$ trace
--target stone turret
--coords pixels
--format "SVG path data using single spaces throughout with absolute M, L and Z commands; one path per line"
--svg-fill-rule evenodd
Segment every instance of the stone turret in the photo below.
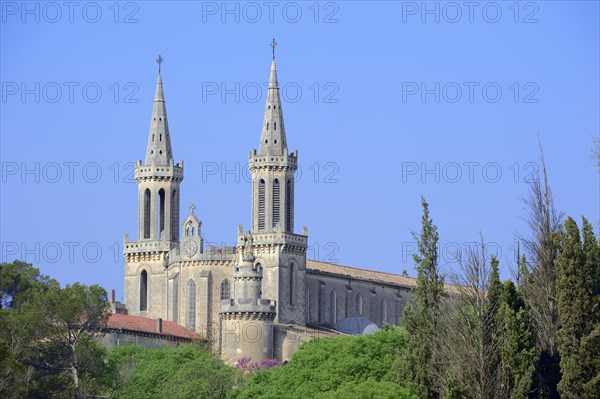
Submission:
M 159 69 L 154 99 L 145 160 L 144 164 L 139 160 L 135 165 L 135 179 L 138 184 L 139 217 L 138 240 L 165 241 L 179 242 L 179 212 L 180 184 L 183 179 L 183 161 L 175 165 L 173 157 L 161 74 Z M 162 57 L 158 58 L 162 63 Z
M 305 268 L 308 239 L 305 235 L 295 234 L 294 198 L 295 194 L 295 173 L 298 168 L 298 151 L 289 152 L 288 148 L 274 52 L 270 70 L 269 85 L 258 149 L 251 149 L 249 156 L 249 170 L 252 176 L 252 218 L 251 231 L 253 235 L 257 258 L 255 263 L 260 264 L 264 270 L 264 276 L 262 292 L 265 297 L 274 301 L 276 305 L 276 323 L 305 324 L 306 284 L 306 275 Z M 273 40 L 272 47 L 277 44 Z
M 138 160 L 135 164 L 134 174 L 138 187 L 138 234 L 137 241 L 126 241 L 124 245 L 125 269 L 125 301 L 129 314 L 168 320 L 167 300 L 164 294 L 165 280 L 163 273 L 169 261 L 169 252 L 179 246 L 180 185 L 183 179 L 183 162 L 174 163 L 160 65 L 163 60 L 159 55 L 159 70 L 157 78 L 149 131 L 145 161 Z
M 252 215 L 252 233 L 279 231 L 294 233 L 294 187 L 295 179 L 294 174 L 297 169 L 298 152 L 288 153 L 288 151 L 282 107 L 277 76 L 276 63 L 273 58 L 271 65 L 269 83 L 260 141 L 258 150 L 251 150 L 249 158 L 249 169 L 252 175 L 253 192 Z
M 230 364 L 235 364 L 240 357 L 250 357 L 253 362 L 259 362 L 265 359 L 273 358 L 273 321 L 275 317 L 275 304 L 270 300 L 262 298 L 262 286 L 263 270 L 261 266 L 254 263 L 255 259 L 253 252 L 253 237 L 251 233 L 241 234 L 241 228 L 238 234 L 238 257 L 233 274 L 233 297 L 221 301 L 220 309 L 221 329 L 221 355 L 223 360 Z

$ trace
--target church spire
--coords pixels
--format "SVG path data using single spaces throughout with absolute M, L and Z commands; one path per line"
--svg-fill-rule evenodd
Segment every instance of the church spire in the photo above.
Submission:
M 287 151 L 287 145 L 286 141 L 285 130 L 277 77 L 276 65 L 274 49 L 277 44 L 273 38 L 271 45 L 273 49 L 273 61 L 272 59 L 270 74 L 264 118 L 261 136 L 261 140 L 258 153 L 260 155 L 284 155 Z
M 163 90 L 163 86 L 161 72 L 161 64 L 163 60 L 160 54 L 157 60 L 159 67 L 159 71 L 156 86 L 151 123 L 148 141 L 147 151 L 145 161 L 145 165 L 169 165 L 173 163 L 173 159 L 168 125 L 166 108 Z

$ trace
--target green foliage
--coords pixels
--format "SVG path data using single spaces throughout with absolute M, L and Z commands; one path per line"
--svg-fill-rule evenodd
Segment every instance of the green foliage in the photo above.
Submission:
M 434 358 L 433 337 L 437 330 L 440 305 L 444 289 L 444 280 L 440 273 L 438 262 L 438 245 L 439 237 L 437 229 L 429 215 L 428 204 L 423 197 L 421 201 L 423 210 L 421 235 L 413 234 L 418 244 L 418 251 L 413 257 L 416 264 L 417 276 L 417 286 L 412 297 L 415 304 L 407 306 L 403 314 L 402 322 L 408 332 L 411 342 L 410 348 L 406 355 L 409 360 L 401 359 L 394 367 L 394 372 L 399 381 L 407 377 L 417 385 L 420 399 L 438 397 L 432 378 L 432 368 L 436 367 Z
M 231 389 L 241 383 L 242 377 L 240 372 L 226 365 L 219 359 L 205 348 L 194 344 L 189 344 L 174 348 L 148 349 L 133 345 L 117 347 L 112 350 L 109 356 L 109 365 L 110 371 L 106 377 L 114 386 L 114 398 L 135 399 L 160 399 L 164 398 L 179 399 L 202 398 L 224 398 Z
M 422 230 L 420 236 L 415 233 L 412 236 L 417 240 L 418 248 L 418 252 L 413 256 L 418 274 L 417 279 L 417 287 L 415 291 L 414 297 L 418 310 L 425 313 L 429 322 L 435 327 L 435 323 L 439 306 L 441 296 L 443 295 L 443 278 L 440 273 L 438 262 L 438 245 L 439 237 L 437 229 L 429 215 L 428 202 L 423 198 L 421 198 L 423 211 L 422 222 Z
M 469 388 L 462 384 L 455 378 L 450 379 L 446 388 L 446 399 L 460 399 L 469 398 Z
M 0 394 L 4 397 L 77 397 L 94 394 L 102 389 L 97 382 L 104 372 L 105 348 L 91 339 L 105 327 L 109 311 L 105 289 L 95 285 L 89 287 L 76 283 L 63 289 L 53 280 L 41 275 L 37 269 L 23 262 L 14 262 L 2 266 L 4 299 L 10 308 L 0 310 L 0 351 L 10 353 L 0 364 Z
M 501 339 L 501 372 L 511 398 L 522 398 L 531 392 L 532 378 L 535 367 L 535 346 L 533 330 L 525 302 L 522 293 L 518 291 L 512 281 L 507 281 L 502 284 L 502 290 L 498 309 L 499 331 Z
M 390 368 L 402 351 L 406 349 L 407 339 L 406 332 L 400 328 L 388 328 L 371 335 L 338 337 L 329 339 L 312 340 L 302 344 L 300 348 L 293 356 L 289 364 L 254 373 L 245 386 L 233 392 L 232 397 L 237 399 L 260 398 L 296 398 L 300 399 L 309 398 L 416 398 L 415 391 L 409 384 L 402 386 L 392 381 L 390 374 Z
M 0 396 L 8 398 L 15 398 L 26 397 L 28 381 L 27 374 L 27 367 L 22 364 L 6 342 L 0 341 Z M 4 320 L 0 319 L 0 323 L 4 324 Z
M 595 324 L 600 322 L 600 241 L 597 240 L 593 231 L 593 227 L 585 217 L 583 217 L 582 227 L 583 247 L 585 262 L 584 268 L 591 276 L 591 286 L 593 301 L 593 307 L 591 311 L 592 318 L 591 322 Z
M 600 248 L 589 222 L 584 217 L 581 235 L 576 223 L 571 217 L 565 221 L 565 231 L 561 237 L 561 245 L 557 262 L 557 274 L 558 308 L 561 323 L 558 342 L 561 358 L 560 362 L 562 377 L 558 387 L 562 396 L 568 398 L 597 397 L 600 384 L 600 365 L 597 359 L 600 358 L 600 340 L 598 336 L 600 327 L 600 276 Z
M 557 288 L 558 310 L 560 319 L 559 340 L 558 345 L 561 358 L 560 363 L 562 378 L 558 386 L 561 396 L 567 398 L 578 398 L 583 397 L 583 386 L 590 378 L 589 371 L 585 370 L 586 363 L 590 354 L 583 353 L 581 345 L 581 339 L 590 334 L 593 327 L 592 321 L 596 318 L 593 313 L 594 307 L 593 289 L 594 271 L 591 262 L 587 261 L 579 230 L 576 223 L 571 217 L 565 221 L 565 232 L 561 238 L 561 245 L 557 261 Z
M 584 383 L 583 391 L 586 398 L 600 398 L 600 241 L 596 239 L 592 226 L 586 218 L 583 218 L 582 228 L 583 242 L 583 247 L 585 259 L 585 269 L 589 271 L 592 276 L 591 283 L 593 307 L 591 311 L 591 319 L 589 323 L 593 323 L 593 330 L 581 339 L 581 347 L 580 352 L 583 357 L 583 370 L 588 380 Z
M 39 270 L 28 263 L 16 260 L 11 263 L 4 262 L 0 264 L 0 309 L 13 308 L 17 307 L 25 300 L 28 295 L 36 289 L 44 290 L 52 286 L 58 286 L 58 283 L 47 276 L 41 274 Z
M 586 336 L 581 339 L 581 352 L 587 354 L 589 357 L 585 361 L 585 365 L 584 369 L 589 378 L 584 384 L 583 388 L 584 398 L 595 399 L 600 398 L 600 324 L 596 324 L 594 330 Z

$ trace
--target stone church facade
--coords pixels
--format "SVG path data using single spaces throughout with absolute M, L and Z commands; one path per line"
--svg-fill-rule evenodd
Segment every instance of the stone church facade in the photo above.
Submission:
M 277 77 L 276 62 L 272 59 L 267 97 L 259 146 L 249 153 L 249 169 L 252 176 L 251 190 L 252 210 L 250 230 L 246 231 L 238 225 L 236 247 L 204 246 L 200 221 L 191 204 L 188 216 L 180 222 L 180 195 L 184 172 L 184 162 L 174 163 L 161 73 L 159 68 L 145 160 L 135 163 L 135 178 L 138 185 L 138 233 L 136 242 L 125 235 L 124 252 L 125 308 L 129 315 L 172 321 L 212 341 L 215 349 L 229 364 L 244 356 L 256 361 L 269 358 L 288 359 L 300 342 L 313 336 L 338 334 L 337 325 L 346 318 L 360 316 L 379 326 L 398 323 L 416 280 L 407 277 L 315 261 L 307 260 L 308 230 L 305 226 L 298 234 L 294 217 L 295 201 L 294 175 L 298 164 L 298 151 L 289 152 Z

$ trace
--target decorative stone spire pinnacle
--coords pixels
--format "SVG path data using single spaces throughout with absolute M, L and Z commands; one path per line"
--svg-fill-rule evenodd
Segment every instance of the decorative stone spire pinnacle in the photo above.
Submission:
M 157 60 L 159 67 L 159 71 L 156 86 L 151 123 L 148 141 L 147 151 L 145 161 L 145 165 L 163 165 L 165 166 L 173 164 L 173 160 L 167 116 L 165 101 L 164 96 L 162 78 L 160 68 L 163 60 L 160 54 Z
M 273 61 L 272 59 L 270 74 L 264 118 L 261 136 L 261 140 L 258 153 L 260 155 L 277 155 L 281 156 L 287 153 L 287 147 L 284 122 L 278 83 L 277 77 L 276 62 L 274 56 L 274 49 L 277 44 L 273 38 L 271 45 L 273 49 Z

